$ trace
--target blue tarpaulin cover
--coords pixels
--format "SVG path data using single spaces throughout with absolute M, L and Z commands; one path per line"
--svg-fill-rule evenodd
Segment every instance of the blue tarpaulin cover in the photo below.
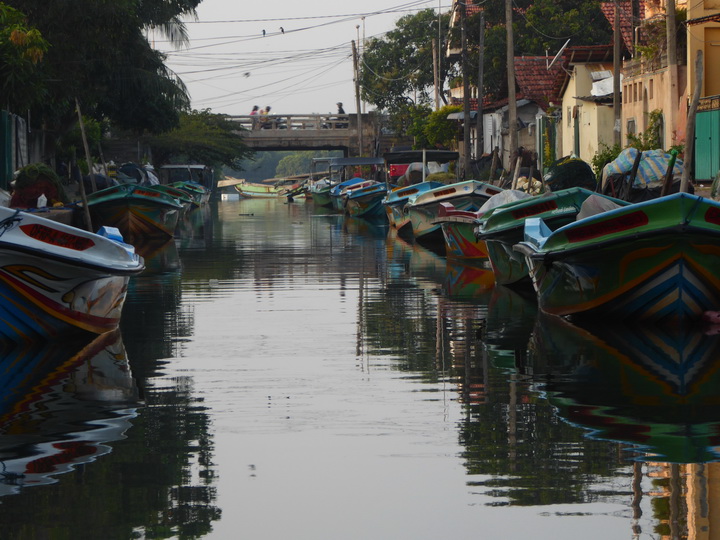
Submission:
M 640 163 L 634 183 L 634 186 L 639 187 L 656 182 L 663 182 L 671 156 L 670 154 L 658 149 L 643 152 Z M 610 176 L 620 174 L 620 175 L 629 174 L 631 171 L 638 152 L 636 148 L 625 148 L 618 156 L 615 160 L 605 166 L 603 170 L 603 178 L 606 179 Z M 673 176 L 681 175 L 683 170 L 683 163 L 681 159 L 676 159 L 673 171 Z

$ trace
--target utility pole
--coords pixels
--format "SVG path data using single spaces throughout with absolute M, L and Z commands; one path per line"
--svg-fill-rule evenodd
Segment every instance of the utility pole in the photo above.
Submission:
M 432 42 L 433 64 L 434 91 L 435 110 L 437 111 L 439 108 L 439 84 L 438 61 L 438 54 L 436 42 L 436 39 L 433 38 Z
M 359 72 L 358 61 L 358 55 L 354 39 L 352 42 L 352 50 L 354 70 L 354 76 L 356 100 L 357 120 L 358 142 L 359 149 L 358 156 L 362 156 L 364 148 L 363 143 L 363 131 L 362 118 L 360 94 Z
M 668 117 L 667 121 L 667 125 L 675 127 L 676 125 L 679 106 L 677 53 L 677 31 L 676 8 L 675 0 L 667 0 L 666 2 L 667 56 L 670 87 L 669 98 L 670 102 L 667 112 Z M 664 147 L 673 146 L 675 143 L 675 130 L 670 130 L 670 141 L 661 141 Z
M 512 22 L 512 6 L 513 0 L 506 0 L 506 21 L 507 43 L 507 74 L 509 110 L 508 109 L 509 146 L 508 150 L 509 154 L 509 167 L 513 166 L 513 159 L 516 155 L 518 150 L 517 109 L 514 57 L 514 40 Z
M 470 173 L 470 155 L 471 151 L 470 130 L 470 104 L 468 72 L 467 49 L 466 23 L 467 17 L 466 2 L 460 2 L 461 16 L 461 64 L 463 87 L 463 178 L 468 180 Z
M 479 160 L 483 153 L 484 143 L 483 105 L 484 97 L 484 34 L 485 28 L 484 15 L 484 11 L 480 11 L 480 17 L 479 40 L 479 51 L 477 93 L 478 104 L 477 108 L 476 141 L 476 160 Z
M 614 122 L 614 144 L 621 145 L 621 98 L 620 87 L 621 43 L 620 14 L 620 10 L 618 0 L 614 0 L 614 30 L 613 63 L 613 100 Z

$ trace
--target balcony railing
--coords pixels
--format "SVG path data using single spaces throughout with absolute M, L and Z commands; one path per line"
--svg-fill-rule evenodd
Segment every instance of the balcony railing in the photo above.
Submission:
M 347 115 L 289 114 L 287 115 L 252 115 L 230 116 L 229 120 L 236 123 L 243 128 L 252 131 L 275 130 L 338 130 L 347 131 L 351 126 L 351 121 L 354 125 L 354 119 Z

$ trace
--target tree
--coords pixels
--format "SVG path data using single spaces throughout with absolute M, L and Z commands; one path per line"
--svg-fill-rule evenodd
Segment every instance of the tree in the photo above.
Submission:
M 306 174 L 310 171 L 312 160 L 314 158 L 334 156 L 341 157 L 341 152 L 337 151 L 304 151 L 293 153 L 283 157 L 278 163 L 275 176 L 280 177 L 285 177 Z
M 28 25 L 24 14 L 6 4 L 0 3 L 0 104 L 10 110 L 20 111 L 25 110 L 43 96 L 41 78 L 38 69 L 38 65 L 48 48 L 48 44 L 41 34 L 39 30 Z
M 382 38 L 369 39 L 363 54 L 360 81 L 363 99 L 383 110 L 393 110 L 406 104 L 410 96 L 416 96 L 415 101 L 419 104 L 426 104 L 430 102 L 434 83 L 432 42 L 440 36 L 445 40 L 449 17 L 446 13 L 440 17 L 441 30 L 438 34 L 438 17 L 433 9 L 426 9 L 414 15 L 408 15 L 399 19 L 395 30 L 391 30 Z M 439 80 L 443 81 L 452 68 L 444 62 Z M 445 45 L 441 44 L 440 51 L 444 50 Z
M 429 114 L 423 130 L 429 147 L 450 148 L 455 148 L 458 135 L 458 123 L 447 118 L 449 114 L 457 112 L 462 112 L 462 106 L 447 105 Z
M 150 46 L 143 31 L 149 25 L 163 27 L 177 26 L 180 14 L 192 14 L 201 0 L 147 0 L 140 2 L 133 0 L 76 0 L 69 10 L 66 2 L 48 2 L 44 0 L 6 0 L 9 4 L 23 11 L 31 24 L 37 27 L 50 44 L 43 63 L 45 100 L 32 109 L 32 118 L 62 131 L 75 122 L 75 98 L 80 101 L 84 114 L 99 119 L 107 117 L 114 125 L 140 132 L 145 131 L 158 133 L 178 125 L 180 111 L 189 109 L 189 99 L 185 86 L 164 66 L 164 57 Z
M 228 119 L 227 115 L 213 114 L 208 110 L 180 113 L 180 119 L 178 127 L 165 133 L 148 137 L 147 141 L 151 148 L 156 165 L 160 165 L 183 161 L 187 161 L 206 164 L 218 167 L 222 165 L 239 170 L 241 161 L 251 155 L 253 151 L 246 146 L 236 124 Z

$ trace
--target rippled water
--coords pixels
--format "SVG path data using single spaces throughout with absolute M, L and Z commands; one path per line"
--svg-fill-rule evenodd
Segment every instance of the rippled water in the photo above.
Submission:
M 452 538 L 553 539 L 712 538 L 719 492 L 715 470 L 720 435 L 716 335 L 673 336 L 620 332 L 600 324 L 590 331 L 539 316 L 532 300 L 494 286 L 488 270 L 451 265 L 443 258 L 388 234 L 384 227 L 333 215 L 306 202 L 288 203 L 282 200 L 219 201 L 189 224 L 176 242 L 147 255 L 148 271 L 132 281 L 119 336 L 78 353 L 84 344 L 4 355 L 9 366 L 18 358 L 35 358 L 37 365 L 10 394 L 2 416 L 0 488 L 4 538 L 423 539 Z

